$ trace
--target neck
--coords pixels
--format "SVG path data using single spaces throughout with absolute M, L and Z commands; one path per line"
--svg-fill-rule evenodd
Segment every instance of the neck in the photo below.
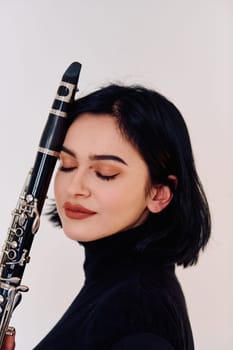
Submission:
M 143 224 L 134 228 L 124 231 L 96 240 L 88 242 L 78 242 L 85 247 L 85 256 L 84 269 L 86 278 L 86 282 L 90 281 L 97 280 L 107 274 L 114 272 L 122 266 L 124 266 L 124 271 L 130 265 L 135 262 L 139 258 L 140 254 L 138 247 L 139 242 L 146 238 L 147 230 L 147 224 Z

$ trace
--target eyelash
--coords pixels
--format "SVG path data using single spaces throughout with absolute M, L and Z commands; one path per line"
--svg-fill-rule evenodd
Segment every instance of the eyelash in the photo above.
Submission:
M 110 176 L 104 175 L 100 174 L 102 173 L 96 172 L 95 172 L 98 178 L 103 179 L 101 180 L 109 181 L 115 179 L 118 174 L 119 173 Z
M 74 170 L 76 168 L 74 167 L 68 167 L 60 166 L 59 169 L 59 171 L 66 172 L 70 172 Z
M 101 179 L 107 181 L 109 181 L 115 179 L 118 174 L 119 173 L 117 173 L 113 175 L 102 175 L 100 172 L 96 171 L 95 172 L 96 176 Z M 65 172 L 70 172 L 77 168 L 75 167 L 67 167 L 61 166 L 59 169 L 60 171 Z

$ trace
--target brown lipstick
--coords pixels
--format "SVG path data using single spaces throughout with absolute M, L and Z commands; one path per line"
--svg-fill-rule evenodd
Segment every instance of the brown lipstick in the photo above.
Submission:
M 97 213 L 86 208 L 81 205 L 77 204 L 73 204 L 69 202 L 65 202 L 64 204 L 64 208 L 65 214 L 68 218 L 73 219 L 79 220 L 87 218 Z

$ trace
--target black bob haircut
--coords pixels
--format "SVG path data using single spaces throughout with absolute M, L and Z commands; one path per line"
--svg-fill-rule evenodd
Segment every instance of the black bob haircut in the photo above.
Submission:
M 96 115 L 107 114 L 115 118 L 124 137 L 136 147 L 148 166 L 152 184 L 169 186 L 173 194 L 172 200 L 168 206 L 159 213 L 149 215 L 148 222 L 148 235 L 143 241 L 139 242 L 137 248 L 142 251 L 148 250 L 163 257 L 168 261 L 185 267 L 196 263 L 201 249 L 205 248 L 210 235 L 211 223 L 208 203 L 196 170 L 188 131 L 182 116 L 176 107 L 162 95 L 156 92 L 140 86 L 131 86 L 109 85 L 75 101 L 71 104 L 68 119 L 70 125 L 81 113 L 91 113 Z M 51 221 L 61 226 L 61 222 L 55 207 L 49 213 Z M 168 176 L 173 174 L 178 180 L 176 185 Z

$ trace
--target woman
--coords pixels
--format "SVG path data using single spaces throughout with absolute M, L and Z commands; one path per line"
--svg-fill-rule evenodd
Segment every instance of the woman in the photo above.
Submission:
M 186 350 L 194 349 L 192 333 L 183 293 L 175 274 L 174 265 L 188 266 L 197 263 L 199 251 L 205 247 L 210 235 L 210 216 L 207 202 L 195 168 L 189 136 L 184 120 L 175 106 L 164 97 L 156 92 L 140 87 L 128 87 L 112 85 L 95 92 L 74 102 L 69 115 L 70 124 L 60 156 L 60 167 L 55 178 L 55 190 L 56 206 L 51 213 L 51 220 L 61 226 L 68 237 L 79 242 L 85 248 L 85 283 L 79 294 L 58 323 L 35 349 L 129 350 L 133 349 Z

